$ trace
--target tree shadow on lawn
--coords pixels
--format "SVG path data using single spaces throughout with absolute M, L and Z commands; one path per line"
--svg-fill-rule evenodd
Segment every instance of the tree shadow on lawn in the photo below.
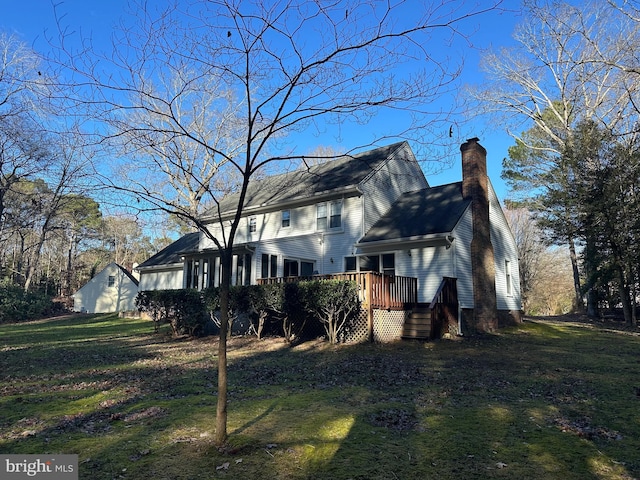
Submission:
M 88 351 L 86 345 L 77 344 L 69 379 L 59 383 L 61 394 L 43 377 L 28 379 L 31 386 L 41 381 L 49 391 L 9 395 L 0 408 L 2 413 L 24 408 L 2 423 L 1 453 L 80 453 L 80 478 L 257 478 L 370 479 L 381 478 L 584 478 L 621 479 L 640 474 L 640 465 L 636 457 L 640 432 L 636 416 L 626 423 L 607 410 L 621 411 L 616 401 L 628 403 L 620 371 L 597 368 L 592 355 L 608 343 L 545 325 L 530 325 L 520 330 L 458 342 L 408 343 L 333 347 L 314 341 L 293 348 L 273 347 L 274 343 L 234 338 L 229 346 L 229 447 L 220 453 L 212 443 L 215 420 L 215 340 L 136 344 L 128 339 L 114 339 L 112 344 L 127 360 L 102 368 L 97 358 L 112 354 L 112 349 Z M 630 354 L 638 340 L 620 341 L 617 350 L 630 353 L 617 360 L 617 366 L 638 368 Z M 73 390 L 73 381 L 98 383 Z M 613 360 L 605 351 L 606 368 Z M 34 429 L 23 422 L 36 421 Z
M 575 356 L 575 352 L 566 349 L 567 336 L 539 343 L 520 342 L 518 337 L 498 335 L 479 338 L 457 344 L 442 342 L 431 351 L 422 353 L 421 371 L 431 371 L 423 388 L 411 389 L 411 394 L 391 402 L 373 402 L 355 417 L 351 428 L 332 457 L 309 472 L 309 478 L 439 478 L 530 478 L 543 479 L 572 478 L 631 479 L 640 472 L 637 416 L 633 422 L 617 422 L 609 415 L 611 384 L 618 385 L 620 378 L 611 381 L 612 372 L 607 368 L 594 372 L 586 381 L 579 373 L 559 366 L 548 354 L 550 348 L 558 355 Z M 530 368 L 523 368 L 522 360 L 537 363 L 538 373 L 533 375 Z M 628 387 L 621 387 L 617 395 L 628 394 Z
M 472 339 L 458 344 L 442 342 L 429 352 L 402 345 L 402 353 L 384 351 L 386 347 L 368 346 L 369 351 L 337 352 L 334 359 L 314 354 L 313 369 L 305 376 L 287 361 L 245 364 L 240 370 L 254 372 L 281 385 L 288 383 L 293 393 L 303 377 L 309 388 L 324 390 L 333 388 L 343 391 L 343 398 L 324 399 L 346 408 L 335 408 L 336 419 L 352 416 L 349 428 L 332 455 L 307 467 L 309 478 L 397 478 L 410 478 L 418 474 L 431 478 L 620 478 L 629 478 L 640 473 L 640 465 L 637 456 L 639 430 L 637 416 L 633 416 L 635 398 L 626 378 L 630 367 L 637 372 L 637 360 L 632 352 L 638 348 L 638 341 L 617 337 L 604 338 L 599 334 L 540 325 L 528 330 Z M 622 403 L 628 404 L 626 414 L 619 408 Z M 624 359 L 614 353 L 621 351 L 628 353 Z M 277 374 L 278 363 L 285 373 Z

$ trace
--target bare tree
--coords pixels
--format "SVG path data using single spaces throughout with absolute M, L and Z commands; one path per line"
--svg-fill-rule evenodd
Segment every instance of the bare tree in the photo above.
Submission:
M 47 109 L 47 103 L 42 100 L 50 96 L 50 83 L 43 74 L 39 56 L 25 44 L 13 36 L 0 32 L 0 120 L 13 116 L 23 116 L 36 117 Z
M 524 3 L 526 16 L 515 32 L 516 47 L 488 53 L 484 58 L 488 81 L 474 93 L 485 111 L 497 116 L 497 121 L 507 125 L 522 125 L 524 133 L 512 128 L 506 129 L 516 140 L 521 158 L 538 159 L 524 164 L 516 158 L 515 163 L 522 167 L 512 178 L 521 174 L 530 179 L 537 179 L 528 186 L 529 195 L 535 196 L 555 185 L 570 184 L 579 172 L 572 171 L 570 164 L 562 160 L 562 153 L 573 148 L 573 132 L 580 121 L 589 120 L 632 144 L 637 133 L 638 111 L 636 107 L 640 90 L 640 80 L 607 59 L 615 58 L 630 61 L 640 45 L 640 24 L 609 3 L 593 1 L 578 5 L 559 0 L 529 0 Z M 568 206 L 553 213 L 564 225 L 565 238 L 573 265 L 575 293 L 578 303 L 582 303 L 576 236 L 571 227 L 575 212 Z M 530 151 L 522 156 L 522 149 Z
M 505 215 L 515 238 L 519 262 L 521 294 L 524 312 L 528 312 L 530 295 L 537 277 L 540 275 L 540 266 L 542 259 L 542 255 L 546 249 L 546 245 L 543 242 L 543 235 L 537 225 L 534 217 L 531 212 L 523 208 L 506 208 Z
M 531 280 L 528 296 L 527 314 L 536 315 L 556 315 L 570 313 L 573 307 L 572 282 L 572 269 L 566 250 L 562 248 L 551 247 L 542 251 L 537 261 L 537 273 Z
M 237 0 L 215 0 L 157 9 L 147 2 L 132 6 L 138 17 L 119 31 L 112 56 L 100 57 L 90 51 L 68 51 L 62 38 L 57 60 L 78 87 L 74 101 L 108 126 L 103 142 L 115 147 L 119 157 L 135 157 L 135 168 L 127 167 L 128 183 L 111 186 L 140 198 L 140 208 L 160 209 L 182 218 L 198 228 L 218 248 L 222 266 L 221 301 L 221 330 L 218 355 L 218 394 L 215 443 L 223 444 L 227 437 L 227 374 L 226 345 L 233 246 L 251 179 L 300 162 L 302 154 L 287 136 L 302 131 L 322 131 L 327 124 L 349 122 L 365 124 L 380 112 L 398 110 L 406 112 L 412 123 L 392 132 L 394 136 L 424 141 L 431 125 L 441 131 L 448 112 L 430 110 L 434 101 L 449 90 L 460 73 L 460 64 L 432 57 L 440 42 L 463 36 L 464 21 L 494 7 L 478 8 L 447 1 L 423 5 L 393 3 L 293 0 L 269 2 Z M 221 199 L 230 192 L 237 194 L 232 214 L 219 208 Z M 385 133 L 372 132 L 370 145 L 385 138 Z
M 42 174 L 48 185 L 48 193 L 32 200 L 38 204 L 39 217 L 35 227 L 37 234 L 33 249 L 32 259 L 25 275 L 25 290 L 29 290 L 35 274 L 38 270 L 44 245 L 47 240 L 54 230 L 64 228 L 61 223 L 71 204 L 76 203 L 78 196 L 87 191 L 87 187 L 83 183 L 88 174 L 90 162 L 86 155 L 89 151 L 77 139 L 66 134 L 55 137 L 49 136 L 50 145 L 48 152 L 53 159 L 49 168 Z
M 69 195 L 78 188 L 87 171 L 87 162 L 81 159 L 89 150 L 79 151 L 79 134 L 72 119 L 60 120 L 62 92 L 64 87 L 47 75 L 41 57 L 15 37 L 0 33 L 0 251 L 5 249 L 7 237 L 13 234 L 20 238 L 20 268 L 15 272 L 27 291 L 37 274 L 44 245 L 53 230 L 57 228 L 55 220 Z M 13 209 L 9 207 L 7 199 L 11 199 Z M 17 205 L 28 206 L 19 211 Z M 9 223 L 13 223 L 13 229 L 9 229 Z
M 484 111 L 499 115 L 508 124 L 535 126 L 546 134 L 551 141 L 545 148 L 560 154 L 571 138 L 571 130 L 580 120 L 590 119 L 611 132 L 628 133 L 635 120 L 633 105 L 640 90 L 640 82 L 631 78 L 604 58 L 628 58 L 640 45 L 640 23 L 634 22 L 604 2 L 590 2 L 575 6 L 560 0 L 545 1 L 531 0 L 525 2 L 526 16 L 515 32 L 516 47 L 487 52 L 483 59 L 488 81 L 473 93 L 480 100 Z M 508 127 L 508 132 L 516 139 L 526 142 L 515 129 Z

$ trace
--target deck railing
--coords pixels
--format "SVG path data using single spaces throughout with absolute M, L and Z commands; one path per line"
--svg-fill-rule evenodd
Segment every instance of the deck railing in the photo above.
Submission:
M 305 280 L 346 280 L 356 282 L 359 287 L 359 296 L 364 309 L 372 308 L 383 309 L 405 309 L 413 307 L 417 302 L 417 278 L 383 274 L 375 272 L 349 272 L 326 275 L 316 275 L 305 277 L 279 277 L 258 279 L 257 284 L 263 284 L 297 282 Z
M 430 304 L 432 325 L 432 337 L 437 338 L 441 337 L 445 333 L 450 333 L 457 330 L 458 324 L 458 308 L 457 279 L 450 277 L 444 277 Z

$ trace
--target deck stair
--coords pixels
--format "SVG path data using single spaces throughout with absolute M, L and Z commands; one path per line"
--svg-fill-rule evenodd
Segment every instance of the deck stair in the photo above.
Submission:
M 406 339 L 427 340 L 431 338 L 431 311 L 428 305 L 416 305 L 404 323 L 402 333 L 402 338 Z

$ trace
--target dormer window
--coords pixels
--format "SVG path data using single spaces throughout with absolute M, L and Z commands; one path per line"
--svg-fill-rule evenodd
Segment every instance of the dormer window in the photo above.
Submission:
M 342 228 L 341 220 L 342 210 L 342 201 L 324 202 L 317 205 L 317 231 L 324 231 L 328 229 Z
M 291 221 L 291 214 L 290 210 L 283 210 L 282 213 L 282 217 L 281 224 L 282 228 L 285 228 L 290 227 Z

